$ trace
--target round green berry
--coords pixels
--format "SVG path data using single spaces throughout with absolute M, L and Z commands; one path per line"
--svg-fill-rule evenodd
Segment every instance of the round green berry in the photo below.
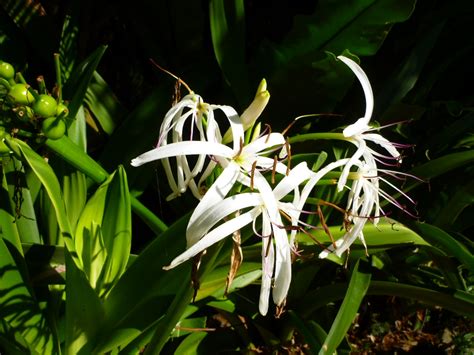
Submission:
M 61 138 L 65 134 L 66 130 L 66 126 L 65 122 L 61 119 L 57 119 L 57 117 L 50 117 L 46 119 L 45 119 L 42 124 L 42 131 L 47 138 L 54 140 Z
M 35 100 L 33 95 L 28 91 L 28 84 L 19 83 L 12 86 L 11 87 L 8 93 L 8 95 L 13 102 L 18 104 L 27 105 L 33 104 Z
M 35 113 L 39 116 L 46 118 L 51 117 L 56 115 L 57 107 L 58 106 L 55 99 L 54 98 L 50 96 L 45 94 L 41 94 L 33 105 L 33 109 Z
M 0 61 L 0 77 L 5 78 L 3 79 L 9 80 L 13 79 L 15 74 L 15 71 L 12 65 L 6 62 Z

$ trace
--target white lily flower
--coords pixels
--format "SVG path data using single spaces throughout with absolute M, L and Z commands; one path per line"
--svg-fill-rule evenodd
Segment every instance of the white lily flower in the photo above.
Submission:
M 195 140 L 195 132 L 199 135 L 197 141 L 206 142 L 204 141 L 220 143 L 222 138 L 220 130 L 215 119 L 214 112 L 218 110 L 222 111 L 229 121 L 232 133 L 235 127 L 239 125 L 240 120 L 235 110 L 229 106 L 213 105 L 205 103 L 200 96 L 191 92 L 167 112 L 161 126 L 158 142 L 156 148 L 164 147 L 170 144 Z M 199 186 L 193 179 L 204 170 L 205 171 L 201 176 L 201 182 L 210 174 L 215 166 L 215 162 L 210 161 L 205 169 L 206 158 L 206 154 L 199 154 L 194 164 L 190 164 L 186 155 L 176 155 L 176 178 L 172 171 L 171 165 L 168 157 L 163 158 L 163 164 L 170 188 L 173 192 L 166 199 L 170 200 L 185 192 L 188 186 L 196 198 L 200 199 L 202 196 L 199 190 Z M 142 164 L 140 157 L 132 161 L 132 165 L 137 166 Z
M 366 110 L 364 116 L 344 129 L 343 135 L 358 148 L 345 165 L 338 181 L 338 190 L 342 191 L 346 185 L 351 168 L 357 166 L 358 178 L 354 180 L 351 186 L 346 209 L 348 213 L 347 220 L 353 223 L 348 231 L 338 240 L 326 250 L 320 253 L 319 258 L 326 258 L 331 251 L 340 256 L 348 249 L 356 239 L 360 238 L 364 246 L 363 228 L 369 219 L 376 225 L 380 218 L 384 214 L 380 206 L 380 196 L 399 207 L 402 207 L 392 197 L 381 189 L 379 185 L 380 179 L 413 202 L 407 195 L 379 175 L 377 160 L 383 162 L 383 159 L 394 159 L 401 161 L 399 153 L 395 145 L 379 134 L 367 133 L 373 130 L 369 124 L 373 112 L 374 100 L 371 85 L 366 75 L 359 65 L 350 59 L 343 56 L 337 57 L 346 64 L 355 73 L 361 84 L 366 98 Z M 367 141 L 377 144 L 389 153 L 390 157 L 384 155 L 367 146 Z M 386 173 L 393 174 L 392 172 L 386 171 Z
M 388 158 L 367 146 L 367 141 L 374 143 L 380 146 L 390 154 L 391 158 L 401 161 L 400 154 L 395 145 L 379 134 L 373 133 L 366 133 L 374 130 L 369 124 L 373 113 L 374 101 L 373 92 L 369 81 L 366 75 L 360 66 L 349 58 L 342 56 L 338 56 L 338 59 L 345 63 L 354 73 L 361 83 L 364 93 L 366 101 L 366 110 L 364 116 L 358 119 L 355 123 L 350 125 L 343 130 L 343 135 L 348 138 L 347 140 L 356 145 L 357 150 L 343 170 L 340 178 L 338 182 L 338 190 L 342 191 L 345 185 L 351 169 L 361 157 L 367 160 L 371 160 L 375 157 L 380 158 Z
M 200 205 L 206 202 L 200 209 L 196 209 L 187 228 L 188 249 L 172 261 L 165 269 L 172 269 L 252 222 L 255 228 L 257 217 L 262 216 L 262 281 L 259 305 L 260 314 L 265 315 L 268 310 L 268 301 L 273 279 L 273 300 L 275 304 L 281 305 L 287 295 L 291 280 L 291 246 L 280 213 L 284 213 L 292 218 L 292 224 L 296 223 L 295 204 L 280 201 L 291 192 L 295 192 L 294 197 L 298 198 L 298 186 L 304 181 L 310 178 L 312 173 L 304 161 L 292 169 L 277 185 L 273 190 L 267 181 L 259 171 L 255 171 L 253 178 L 255 188 L 260 192 L 251 192 L 234 195 L 216 202 L 202 200 Z M 249 210 L 221 224 L 224 219 L 242 210 Z M 228 174 L 237 174 L 237 168 L 231 171 L 226 169 L 221 176 Z M 225 196 L 228 186 L 221 185 Z M 215 184 L 210 189 L 220 190 Z M 228 165 L 235 167 L 235 162 Z

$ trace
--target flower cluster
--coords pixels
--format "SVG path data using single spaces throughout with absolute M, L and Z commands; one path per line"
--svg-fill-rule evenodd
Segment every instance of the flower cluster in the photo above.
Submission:
M 394 203 L 394 199 L 381 190 L 379 184 L 381 179 L 377 163 L 384 163 L 388 159 L 401 160 L 395 145 L 373 131 L 369 124 L 373 109 L 373 94 L 368 78 L 360 67 L 352 60 L 343 56 L 337 57 L 354 72 L 363 87 L 366 100 L 366 114 L 343 131 L 341 138 L 355 145 L 356 151 L 351 157 L 338 160 L 312 172 L 304 161 L 291 169 L 285 156 L 291 151 L 288 142 L 281 133 L 260 133 L 256 127 L 253 134 L 247 134 L 268 102 L 269 95 L 264 81 L 260 86 L 253 102 L 240 117 L 232 107 L 207 104 L 200 97 L 192 92 L 171 108 L 164 118 L 156 148 L 145 153 L 132 160 L 132 165 L 137 166 L 156 160 L 162 160 L 172 193 L 169 198 L 177 197 L 189 188 L 200 201 L 190 217 L 186 233 L 187 249 L 173 260 L 165 269 L 173 268 L 202 252 L 210 246 L 251 224 L 256 235 L 260 236 L 262 241 L 262 277 L 259 307 L 260 313 L 264 315 L 268 312 L 270 291 L 275 305 L 280 306 L 286 298 L 291 280 L 291 253 L 295 248 L 295 237 L 298 230 L 306 226 L 300 219 L 308 198 L 320 180 L 333 170 L 341 171 L 337 185 L 338 191 L 349 189 L 346 211 L 347 229 L 344 235 L 320 254 L 321 259 L 334 252 L 338 257 L 349 248 L 356 238 L 360 238 L 364 244 L 363 227 L 370 217 L 376 223 L 383 214 L 380 204 L 380 195 Z M 218 110 L 222 111 L 227 119 L 229 130 L 223 135 L 213 113 Z M 204 194 L 202 187 L 211 175 L 219 175 Z M 373 143 L 389 153 L 388 157 L 367 144 Z M 170 157 L 175 159 L 175 175 L 171 166 Z M 349 174 L 352 182 L 348 186 Z

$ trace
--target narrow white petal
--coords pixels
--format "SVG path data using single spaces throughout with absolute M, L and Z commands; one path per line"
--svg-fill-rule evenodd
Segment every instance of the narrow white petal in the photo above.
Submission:
M 338 56 L 338 60 L 339 59 L 345 63 L 354 73 L 360 82 L 362 86 L 365 95 L 366 103 L 366 109 L 364 117 L 360 119 L 354 124 L 348 127 L 346 129 L 343 133 L 346 137 L 365 131 L 368 124 L 371 118 L 373 112 L 374 102 L 373 92 L 368 78 L 363 70 L 357 63 L 350 59 L 346 57 L 342 56 Z M 349 129 L 352 126 L 354 128 Z
M 250 211 L 232 219 L 216 228 L 173 260 L 168 266 L 163 267 L 164 270 L 168 270 L 177 266 L 201 252 L 216 243 L 252 222 L 257 217 L 260 212 L 260 208 L 256 207 Z
M 400 154 L 393 144 L 385 138 L 379 134 L 372 133 L 368 133 L 363 135 L 363 139 L 371 141 L 379 145 L 385 149 L 391 156 L 395 158 L 399 158 Z
M 228 158 L 231 158 L 233 154 L 232 149 L 222 144 L 209 142 L 189 141 L 183 141 L 185 142 L 174 143 L 159 147 L 142 154 L 136 158 L 132 160 L 131 165 L 136 167 L 152 161 L 175 156 L 186 155 L 198 155 L 203 154 L 220 156 Z
M 348 176 L 352 167 L 358 163 L 360 158 L 366 150 L 366 144 L 364 140 L 357 137 L 353 137 L 355 139 L 351 140 L 357 147 L 356 151 L 344 167 L 337 184 L 337 188 L 340 193 L 343 189 L 346 184 Z
M 273 242 L 270 237 L 272 230 L 270 221 L 266 213 L 262 213 L 262 235 L 267 237 L 263 238 L 262 243 L 262 277 L 260 293 L 259 304 L 259 310 L 262 315 L 266 315 L 268 311 L 269 303 L 269 297 L 272 284 L 272 280 L 274 268 L 275 259 Z
M 280 306 L 286 297 L 290 286 L 292 276 L 291 271 L 291 257 L 288 237 L 286 231 L 274 225 L 273 228 L 273 233 L 275 241 L 276 252 L 275 263 L 275 277 L 274 286 L 272 294 L 274 303 Z
M 243 125 L 240 118 L 235 110 L 231 106 L 212 105 L 212 109 L 220 109 L 225 114 L 229 121 L 231 127 L 233 139 L 233 147 L 234 153 L 238 152 L 244 139 L 244 130 Z
M 313 173 L 307 166 L 307 162 L 302 162 L 289 171 L 291 172 L 281 180 L 275 188 L 273 192 L 277 200 L 281 200 L 285 196 L 299 186 L 303 182 L 311 177 Z
M 261 204 L 261 200 L 258 193 L 243 193 L 229 197 L 215 204 L 204 210 L 200 215 L 193 218 L 193 222 L 188 224 L 186 235 L 188 242 L 188 247 L 195 243 L 215 225 L 226 217 L 242 209 L 257 206 Z
M 190 218 L 188 225 L 194 225 L 204 212 L 211 208 L 225 198 L 227 194 L 233 186 L 240 173 L 238 165 L 233 162 L 230 162 L 206 193 L 198 204 Z M 188 241 L 188 246 L 193 244 L 196 242 L 191 235 Z
M 251 142 L 243 148 L 242 155 L 250 154 L 254 154 L 279 145 L 282 146 L 284 145 L 286 141 L 283 135 L 279 133 L 271 133 L 271 134 L 263 136 Z

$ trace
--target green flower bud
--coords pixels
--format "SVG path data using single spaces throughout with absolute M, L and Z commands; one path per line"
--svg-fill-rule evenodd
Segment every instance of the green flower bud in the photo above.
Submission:
M 68 107 L 62 103 L 61 103 L 57 105 L 56 114 L 56 116 L 58 116 L 65 112 L 65 116 L 67 116 L 69 113 Z

